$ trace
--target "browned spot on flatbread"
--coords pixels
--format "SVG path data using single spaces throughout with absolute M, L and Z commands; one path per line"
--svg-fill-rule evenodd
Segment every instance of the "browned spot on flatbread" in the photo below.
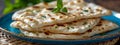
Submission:
M 47 10 L 53 10 L 55 8 L 47 8 Z
M 49 14 L 47 15 L 51 17 L 51 15 Z
M 59 26 L 65 26 L 62 24 L 56 24 Z
M 55 20 L 55 18 L 51 18 L 51 20 Z
M 78 0 L 76 1 L 80 3 L 81 1 L 82 0 Z
M 62 12 L 60 12 L 61 14 L 66 15 L 66 13 Z
M 37 9 L 41 8 L 38 6 L 33 6 L 33 8 Z
M 86 32 L 92 32 L 92 29 L 90 29 Z
M 60 18 L 63 18 L 63 16 L 60 16 Z
M 104 30 L 106 28 L 102 27 L 101 29 Z
M 34 20 L 30 18 L 29 20 L 32 21 Z
M 44 34 L 49 35 L 51 35 L 49 34 L 52 33 L 47 30 L 43 30 L 45 31 Z
M 42 3 L 46 6 L 48 6 L 48 3 L 44 2 Z

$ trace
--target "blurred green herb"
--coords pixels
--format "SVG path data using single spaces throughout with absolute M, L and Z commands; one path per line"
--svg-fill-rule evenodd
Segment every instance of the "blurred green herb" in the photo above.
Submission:
M 84 12 L 88 12 L 88 10 L 83 10 Z
M 59 12 L 67 12 L 67 8 L 62 6 L 64 5 L 63 4 L 62 0 L 57 0 L 57 8 L 54 8 L 52 12 L 58 13 Z
M 55 0 L 14 0 L 14 3 L 10 2 L 13 0 L 5 0 L 5 2 L 4 2 L 6 7 L 3 12 L 3 14 L 6 14 L 14 10 L 20 9 L 28 6 L 34 5 L 41 2 L 50 2 Z

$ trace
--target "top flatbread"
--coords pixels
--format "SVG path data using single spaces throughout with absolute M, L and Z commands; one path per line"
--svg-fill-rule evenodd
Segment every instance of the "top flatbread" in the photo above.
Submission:
M 95 18 L 91 19 L 86 19 L 80 20 L 73 22 L 63 24 L 53 25 L 40 28 L 32 28 L 28 25 L 20 21 L 16 21 L 11 24 L 11 26 L 18 28 L 22 30 L 30 31 L 37 32 L 35 31 L 39 32 L 43 32 L 48 31 L 54 33 L 62 33 L 66 34 L 73 33 L 83 33 L 92 28 L 99 23 L 100 19 L 101 18 Z
M 31 7 L 18 11 L 13 15 L 12 19 L 14 20 L 21 21 L 27 24 L 32 28 L 38 28 L 50 25 L 63 23 L 70 22 L 85 18 L 102 17 L 100 16 L 110 15 L 111 13 L 111 11 L 101 7 L 101 6 L 96 5 L 91 3 L 87 3 L 81 0 L 75 0 L 68 2 L 64 3 L 64 7 L 67 7 L 68 11 L 67 13 L 54 13 L 53 14 L 52 9 L 55 8 L 56 2 L 55 4 L 56 0 L 55 2 L 51 2 L 50 4 L 44 4 L 43 6 L 43 3 L 39 4 L 36 6 Z M 52 5 L 53 3 L 53 7 Z M 44 6 L 45 5 L 47 6 Z

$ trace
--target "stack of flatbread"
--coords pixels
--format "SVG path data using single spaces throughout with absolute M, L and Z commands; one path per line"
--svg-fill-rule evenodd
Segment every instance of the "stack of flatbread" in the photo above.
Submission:
M 105 20 L 104 20 L 99 17 L 103 16 L 107 16 L 111 15 L 111 11 L 100 6 L 96 5 L 92 3 L 88 3 L 83 1 L 84 0 L 63 0 L 64 7 L 66 7 L 68 11 L 67 13 L 61 13 L 63 12 L 57 13 L 52 12 L 53 8 L 57 7 L 56 6 L 56 1 L 48 3 L 40 3 L 36 5 L 29 7 L 28 7 L 25 9 L 20 10 L 15 13 L 14 14 L 12 17 L 13 20 L 15 21 L 11 23 L 11 25 L 12 27 L 20 29 L 22 33 L 26 36 L 35 37 L 44 38 L 61 39 L 76 39 L 89 38 L 94 35 L 102 33 L 113 30 L 113 29 L 118 28 L 118 25 L 117 25 L 112 22 Z

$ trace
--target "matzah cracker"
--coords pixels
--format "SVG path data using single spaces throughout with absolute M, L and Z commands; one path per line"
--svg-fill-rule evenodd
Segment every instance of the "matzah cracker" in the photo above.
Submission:
M 44 27 L 40 28 L 35 29 L 37 28 L 33 28 L 23 22 L 19 21 L 16 21 L 11 24 L 11 26 L 24 30 L 29 31 L 33 31 L 34 32 L 38 31 L 41 32 L 39 31 L 43 32 L 48 31 L 54 33 L 62 33 L 66 34 L 73 33 L 83 33 L 92 28 L 99 23 L 100 19 L 101 18 L 95 18 L 91 19 L 85 19 L 72 22 L 63 24 L 58 24 Z
M 111 22 L 106 20 L 102 20 L 99 24 L 90 30 L 86 32 L 81 34 L 76 34 L 78 35 L 74 34 L 68 34 L 70 35 L 66 34 L 68 35 L 64 34 L 57 34 L 49 33 L 51 34 L 47 33 L 49 34 L 43 33 L 36 32 L 35 34 L 35 32 L 33 33 L 34 32 L 22 31 L 24 35 L 33 37 L 46 38 L 59 39 L 80 39 L 89 38 L 94 35 L 97 34 L 98 34 L 110 31 L 116 28 L 118 28 L 118 25 L 115 24 Z
M 51 2 L 50 5 L 49 3 L 47 7 L 43 6 L 40 5 L 27 8 L 17 12 L 12 16 L 12 19 L 16 21 L 17 19 L 17 21 L 21 21 L 27 24 L 32 28 L 38 28 L 50 25 L 58 24 L 70 22 L 76 21 L 84 18 L 88 18 L 99 17 L 107 15 L 110 15 L 111 13 L 111 11 L 100 6 L 90 3 L 83 4 L 86 3 L 80 0 L 74 0 L 69 2 L 68 2 L 64 4 L 64 7 L 66 7 L 68 11 L 67 13 L 56 13 L 52 12 L 52 9 L 56 7 L 54 6 L 51 7 L 52 3 L 53 3 L 57 4 L 55 2 Z M 41 8 L 42 7 L 44 8 Z

